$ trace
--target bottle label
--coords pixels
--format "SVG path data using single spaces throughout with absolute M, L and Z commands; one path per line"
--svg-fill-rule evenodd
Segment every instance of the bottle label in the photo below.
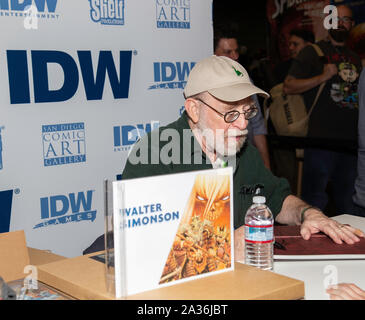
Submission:
M 245 226 L 245 240 L 246 242 L 255 243 L 269 243 L 273 242 L 274 238 L 273 233 L 273 225 L 260 226 L 246 225 Z

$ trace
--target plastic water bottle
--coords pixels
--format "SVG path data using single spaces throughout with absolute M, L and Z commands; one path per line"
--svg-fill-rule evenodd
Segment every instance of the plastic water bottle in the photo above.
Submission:
M 252 205 L 248 210 L 245 217 L 245 263 L 252 266 L 267 270 L 273 270 L 273 245 L 274 241 L 273 230 L 273 224 L 274 222 L 272 213 L 265 203 L 266 201 L 265 197 L 261 196 L 254 196 Z

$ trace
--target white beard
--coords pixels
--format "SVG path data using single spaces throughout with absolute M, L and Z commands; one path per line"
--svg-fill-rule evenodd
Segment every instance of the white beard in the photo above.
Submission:
M 242 130 L 236 129 L 230 129 L 226 132 L 222 129 L 218 129 L 214 131 L 206 126 L 203 120 L 202 120 L 197 123 L 197 128 L 201 137 L 205 140 L 205 145 L 208 151 L 216 154 L 221 157 L 230 157 L 236 155 L 240 150 L 244 144 L 246 140 L 248 131 L 246 129 Z M 236 139 L 237 136 L 241 136 L 239 140 Z

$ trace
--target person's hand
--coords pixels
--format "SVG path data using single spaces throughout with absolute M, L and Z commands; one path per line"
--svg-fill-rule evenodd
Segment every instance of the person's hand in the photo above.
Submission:
M 235 230 L 234 233 L 234 253 L 235 261 L 241 262 L 244 263 L 245 261 L 245 229 L 244 225 Z
M 338 74 L 338 70 L 336 65 L 334 64 L 325 64 L 323 70 L 322 77 L 323 75 L 323 80 L 326 81 L 332 78 L 333 76 Z
M 301 234 L 304 239 L 307 240 L 312 236 L 310 235 L 317 233 L 322 232 L 329 236 L 335 243 L 340 244 L 344 242 L 348 244 L 353 244 L 360 241 L 359 237 L 365 237 L 365 235 L 363 232 L 348 225 L 344 225 L 334 220 L 327 217 L 320 211 L 314 208 L 310 208 L 305 213 L 305 217 L 304 221 L 301 226 Z
M 326 292 L 330 295 L 330 299 L 333 300 L 365 300 L 365 291 L 361 289 L 357 286 L 355 284 L 349 283 L 339 283 L 341 284 L 333 285 L 329 286 L 326 290 Z

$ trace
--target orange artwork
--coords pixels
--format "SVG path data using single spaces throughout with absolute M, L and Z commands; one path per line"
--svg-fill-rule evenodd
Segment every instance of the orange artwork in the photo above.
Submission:
M 222 269 L 229 268 L 231 264 L 230 214 L 230 203 L 231 199 L 230 190 L 230 175 L 200 174 L 197 176 L 180 224 L 161 276 L 160 284 Z

